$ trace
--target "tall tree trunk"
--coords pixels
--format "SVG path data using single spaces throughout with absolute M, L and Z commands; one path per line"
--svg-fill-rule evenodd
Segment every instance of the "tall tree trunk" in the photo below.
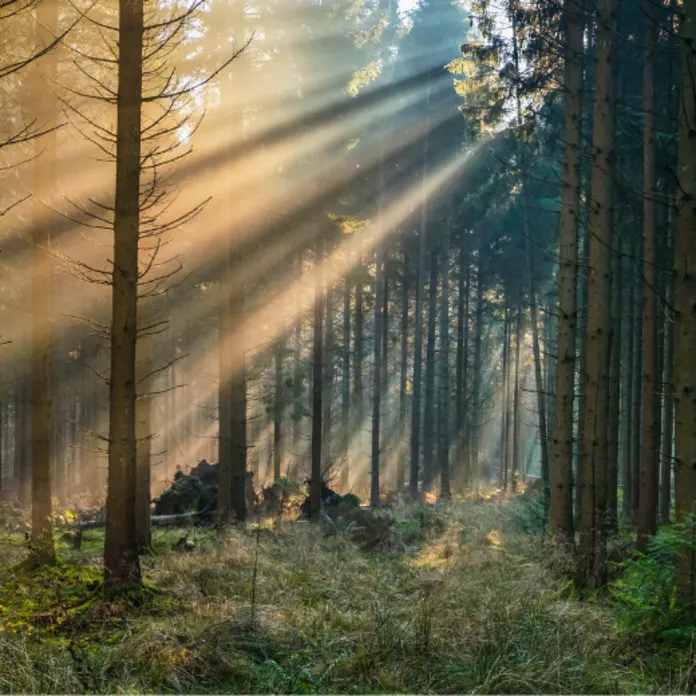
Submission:
M 419 235 L 419 248 L 416 281 L 416 298 L 414 318 L 415 327 L 414 336 L 414 353 L 413 392 L 411 422 L 409 493 L 413 501 L 418 497 L 420 444 L 421 416 L 422 374 L 423 332 L 423 306 L 424 292 L 425 258 L 427 246 L 427 228 L 426 224 L 421 224 Z
M 324 298 L 323 275 L 322 265 L 324 261 L 323 242 L 320 232 L 316 242 L 316 250 L 314 276 L 313 343 L 312 366 L 312 412 L 311 457 L 310 508 L 310 517 L 317 521 L 321 512 L 322 464 L 322 431 L 323 361 L 324 357 L 323 338 Z
M 636 260 L 634 268 L 634 303 L 632 311 L 633 323 L 633 348 L 631 377 L 633 381 L 632 391 L 633 401 L 632 405 L 631 426 L 631 491 L 630 495 L 631 505 L 630 522 L 635 525 L 639 500 L 639 481 L 640 459 L 642 436 L 641 418 L 642 390 L 642 346 L 643 342 L 642 319 L 642 299 L 645 291 L 641 269 L 642 244 L 641 239 L 637 237 L 634 243 L 633 254 Z
M 574 2 L 566 2 L 563 6 L 565 29 L 564 98 L 564 147 L 562 177 L 563 188 L 560 221 L 558 290 L 555 381 L 556 385 L 554 443 L 550 473 L 549 514 L 551 534 L 572 544 L 574 538 L 573 511 L 573 419 L 577 316 L 577 299 L 578 229 L 580 215 L 582 90 L 583 73 L 582 64 L 584 21 L 582 9 Z
M 294 337 L 294 342 L 292 394 L 293 400 L 293 415 L 292 454 L 293 464 L 290 473 L 291 478 L 297 476 L 300 468 L 301 433 L 303 420 L 302 397 L 302 365 L 301 361 L 302 353 L 302 314 L 300 313 L 295 324 Z M 303 264 L 302 252 L 299 252 L 297 262 L 297 278 L 302 278 Z
M 33 329 L 31 359 L 31 384 L 33 408 L 32 457 L 32 526 L 30 550 L 32 562 L 37 565 L 55 562 L 56 557 L 53 539 L 51 469 L 51 313 L 52 295 L 51 284 L 53 269 L 49 251 L 51 244 L 51 215 L 47 215 L 45 205 L 51 205 L 57 143 L 55 130 L 35 141 L 35 153 L 34 182 L 36 199 L 32 241 L 32 313 Z M 35 67 L 38 118 L 43 129 L 56 128 L 58 115 L 57 100 L 52 89 L 45 84 L 38 70 L 43 66 L 49 80 L 56 80 L 56 53 L 51 50 Z M 47 0 L 38 5 L 36 12 L 36 30 L 37 50 L 41 51 L 53 42 L 57 34 L 58 16 L 57 0 Z
M 362 449 L 362 433 L 364 413 L 364 396 L 363 373 L 364 351 L 364 314 L 363 310 L 364 290 L 363 281 L 361 277 L 356 281 L 355 301 L 354 344 L 353 367 L 353 403 L 352 407 L 353 413 L 352 438 L 353 447 L 350 448 L 360 457 Z
M 232 421 L 231 410 L 232 406 L 231 385 L 232 375 L 235 369 L 231 353 L 228 349 L 227 342 L 234 329 L 231 307 L 232 280 L 234 272 L 234 264 L 231 240 L 226 239 L 224 253 L 226 257 L 222 273 L 223 277 L 220 283 L 219 290 L 218 325 L 219 329 L 218 352 L 218 420 L 219 424 L 218 441 L 218 467 L 217 522 L 221 530 L 231 521 L 232 441 L 231 427 Z M 171 421 L 164 425 L 169 430 Z
M 643 297 L 643 314 L 642 439 L 637 527 L 638 550 L 646 552 L 649 538 L 657 533 L 658 449 L 656 435 L 658 425 L 657 390 L 658 373 L 657 358 L 656 232 L 656 184 L 655 158 L 656 152 L 655 129 L 655 69 L 656 29 L 652 0 L 644 0 L 644 53 L 643 106 L 644 132 L 643 155 L 644 244 L 643 251 L 643 272 L 645 287 Z
M 611 311 L 612 330 L 610 352 L 609 385 L 607 429 L 607 475 L 606 479 L 607 495 L 607 510 L 606 525 L 608 533 L 616 533 L 618 529 L 618 497 L 617 493 L 618 485 L 619 433 L 620 393 L 622 305 L 623 294 L 622 261 L 620 253 L 614 251 L 612 258 Z
M 664 399 L 662 437 L 662 453 L 660 479 L 659 506 L 659 520 L 662 525 L 670 522 L 671 492 L 671 481 L 673 458 L 674 402 L 675 395 L 674 388 L 674 333 L 673 318 L 670 311 L 674 304 L 674 280 L 673 271 L 665 272 L 665 303 L 669 309 L 665 311 L 664 326 L 664 366 L 663 389 Z M 668 217 L 668 236 L 665 266 L 669 268 L 674 268 L 674 232 L 670 213 Z
M 621 406 L 621 467 L 622 503 L 621 516 L 623 520 L 631 520 L 633 507 L 632 494 L 632 480 L 631 455 L 633 438 L 632 427 L 633 381 L 634 327 L 633 314 L 635 290 L 632 274 L 634 267 L 634 262 L 632 258 L 632 246 L 627 234 L 623 245 L 624 259 L 623 284 L 627 286 L 624 295 L 624 300 L 622 312 L 626 320 L 623 324 L 625 337 L 623 344 L 623 366 Z
M 507 387 L 508 381 L 509 361 L 510 328 L 509 313 L 509 301 L 506 296 L 505 305 L 505 312 L 503 324 L 503 345 L 502 368 L 501 411 L 500 461 L 499 468 L 499 486 L 502 490 L 507 488 L 508 454 L 508 399 Z
M 469 261 L 466 249 L 466 230 L 462 228 L 459 241 L 459 263 L 457 309 L 457 343 L 455 388 L 456 392 L 456 447 L 454 481 L 455 489 L 458 493 L 462 491 L 465 483 L 466 423 L 466 403 L 467 397 L 466 390 L 467 368 L 468 328 L 469 268 Z
M 247 516 L 246 501 L 247 457 L 247 387 L 246 353 L 244 344 L 240 341 L 232 346 L 231 355 L 233 369 L 230 379 L 230 410 L 231 480 L 230 503 L 231 513 L 236 521 L 241 523 L 245 521 Z M 232 323 L 234 327 L 243 323 L 245 312 L 245 287 L 240 287 L 235 293 L 232 299 Z
M 332 288 L 326 288 L 326 314 L 324 348 L 324 372 L 323 376 L 324 382 L 322 430 L 323 430 L 322 443 L 323 450 L 324 468 L 328 470 L 332 466 L 331 445 L 333 391 L 334 372 L 333 365 L 333 348 L 334 336 L 333 331 L 334 293 Z
M 693 351 L 696 344 L 696 237 L 696 177 L 694 173 L 696 166 L 696 91 L 693 86 L 696 73 L 696 0 L 684 0 L 682 7 L 683 13 L 680 30 L 681 46 L 681 104 L 679 112 L 679 133 L 677 211 L 675 243 L 675 458 L 675 504 L 677 521 L 684 522 L 696 509 L 696 370 L 696 362 L 693 358 Z M 696 554 L 692 548 L 684 551 L 678 567 L 677 592 L 679 601 L 692 610 L 696 604 Z
M 481 385 L 482 363 L 483 313 L 483 296 L 484 283 L 483 258 L 484 250 L 483 231 L 479 230 L 480 237 L 477 272 L 477 295 L 475 313 L 475 325 L 472 390 L 471 426 L 471 451 L 470 476 L 474 491 L 478 493 L 480 481 L 480 467 L 479 456 L 481 425 Z
M 273 463 L 274 481 L 278 480 L 282 475 L 281 469 L 282 441 L 282 427 L 284 411 L 283 357 L 285 348 L 283 338 L 275 343 L 273 352 L 274 362 L 274 384 L 273 439 Z
M 139 210 L 140 196 L 142 75 L 143 19 L 143 0 L 119 0 L 119 35 L 117 113 L 116 187 L 114 217 L 114 251 L 112 285 L 111 365 L 109 387 L 109 408 L 108 485 L 104 558 L 105 586 L 111 588 L 121 587 L 139 583 L 141 579 L 137 540 L 135 510 L 136 469 L 135 406 L 136 399 L 135 370 L 137 326 Z
M 406 431 L 407 395 L 408 342 L 409 306 L 410 282 L 409 256 L 404 251 L 402 286 L 402 304 L 401 327 L 399 403 L 399 446 L 403 443 Z M 403 493 L 405 484 L 405 472 L 404 463 L 405 457 L 399 452 L 396 463 L 396 487 L 397 493 Z
M 341 416 L 342 450 L 343 459 L 341 471 L 341 490 L 344 494 L 348 491 L 350 470 L 349 453 L 351 439 L 350 416 L 350 349 L 351 313 L 350 304 L 351 284 L 347 276 L 344 280 L 343 309 L 343 342 L 342 365 L 342 393 Z
M 450 462 L 449 417 L 450 404 L 449 371 L 449 244 L 451 223 L 449 217 L 444 224 L 442 244 L 442 285 L 440 303 L 439 370 L 440 368 L 439 383 L 440 406 L 439 411 L 439 426 L 440 430 L 439 445 L 440 500 L 448 501 L 451 497 Z
M 384 273 L 383 242 L 377 245 L 376 256 L 375 301 L 375 327 L 373 344 L 374 352 L 374 373 L 371 448 L 370 506 L 378 507 L 380 502 L 379 498 L 380 490 L 380 426 L 382 387 L 382 333 L 384 329 L 383 320 L 383 295 Z
M 139 333 L 136 346 L 136 452 L 136 490 L 135 494 L 136 508 L 136 528 L 138 548 L 141 552 L 147 550 L 151 544 L 151 516 L 150 512 L 151 492 L 151 391 L 152 355 L 152 336 L 147 331 L 147 326 L 151 326 L 153 322 L 142 319 L 143 314 L 141 309 L 139 324 L 146 330 Z
M 593 202 L 590 213 L 590 254 L 587 335 L 587 381 L 584 420 L 583 446 L 580 483 L 582 487 L 580 515 L 580 530 L 578 580 L 580 584 L 594 586 L 606 583 L 605 544 L 604 527 L 606 508 L 607 432 L 606 425 L 608 401 L 609 343 L 611 320 L 608 304 L 610 290 L 613 204 L 613 169 L 615 145 L 617 36 L 618 0 L 599 0 L 598 5 L 595 71 L 596 75 L 593 146 L 592 193 Z
M 527 267 L 534 370 L 538 412 L 542 478 L 544 483 L 544 499 L 548 501 L 549 477 L 549 462 L 546 411 L 546 400 L 542 375 L 542 366 L 540 349 L 537 302 L 534 250 L 530 217 L 530 198 L 528 184 L 527 162 L 523 162 L 522 189 L 524 208 L 525 251 Z M 521 84 L 517 32 L 514 12 L 510 12 L 513 28 L 512 34 L 513 46 L 513 53 L 517 78 L 516 83 L 517 124 L 521 134 L 523 127 L 521 101 L 519 86 Z
M 434 467 L 435 449 L 435 347 L 437 308 L 437 255 L 434 242 L 431 249 L 430 264 L 428 323 L 426 355 L 424 431 L 423 454 L 424 462 L 423 482 L 424 490 L 430 491 L 435 473 Z
M 515 338 L 514 386 L 513 384 L 513 430 L 511 446 L 512 446 L 512 454 L 511 487 L 513 492 L 517 491 L 517 486 L 520 467 L 520 449 L 519 445 L 520 433 L 520 348 L 522 332 L 522 306 L 520 301 L 517 307 Z

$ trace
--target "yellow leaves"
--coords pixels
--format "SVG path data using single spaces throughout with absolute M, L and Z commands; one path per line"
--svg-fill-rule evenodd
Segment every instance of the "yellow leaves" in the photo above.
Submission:
M 486 538 L 491 545 L 495 547 L 502 547 L 502 536 L 500 530 L 494 529 L 488 533 Z
M 375 60 L 354 72 L 352 77 L 348 85 L 347 90 L 351 97 L 356 97 L 362 88 L 369 85 L 377 79 L 381 73 L 382 69 L 382 64 L 380 60 Z

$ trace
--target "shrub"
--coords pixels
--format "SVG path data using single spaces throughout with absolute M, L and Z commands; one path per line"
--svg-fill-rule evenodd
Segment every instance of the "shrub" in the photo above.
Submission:
M 684 527 L 674 527 L 666 526 L 661 529 L 658 535 L 650 540 L 647 552 L 626 560 L 621 565 L 622 573 L 611 586 L 612 595 L 616 598 L 619 611 L 619 628 L 623 633 L 641 638 L 685 639 L 690 641 L 696 628 L 675 603 L 675 586 L 678 556 L 685 550 L 696 550 L 696 544 Z M 691 519 L 686 526 L 688 530 L 696 521 Z

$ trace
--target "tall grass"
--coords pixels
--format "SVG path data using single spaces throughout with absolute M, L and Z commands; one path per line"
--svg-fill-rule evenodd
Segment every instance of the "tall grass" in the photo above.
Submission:
M 168 552 L 170 537 L 160 537 L 160 552 L 145 561 L 147 582 L 163 591 L 156 600 L 136 606 L 95 597 L 66 622 L 28 632 L 0 631 L 0 692 L 356 693 L 569 693 L 682 692 L 687 682 L 677 676 L 659 683 L 635 667 L 616 633 L 614 618 L 606 602 L 580 602 L 563 598 L 564 562 L 547 550 L 537 527 L 534 503 L 519 501 L 507 505 L 474 501 L 453 506 L 400 507 L 381 514 L 394 533 L 369 553 L 350 526 L 318 527 L 302 522 L 229 531 L 220 539 L 202 535 L 195 553 Z

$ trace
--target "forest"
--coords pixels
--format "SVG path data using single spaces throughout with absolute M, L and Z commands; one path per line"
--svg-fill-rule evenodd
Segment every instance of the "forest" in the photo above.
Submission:
M 0 693 L 696 693 L 696 356 L 696 153 L 696 0 L 0 0 Z

